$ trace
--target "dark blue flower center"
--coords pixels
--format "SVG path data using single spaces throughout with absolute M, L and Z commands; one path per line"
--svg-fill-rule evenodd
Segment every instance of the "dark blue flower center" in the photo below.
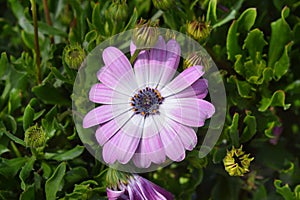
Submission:
M 153 114 L 158 113 L 158 110 L 160 103 L 161 105 L 164 99 L 161 95 L 159 91 L 156 89 L 155 89 L 147 87 L 143 89 L 138 91 L 131 99 L 131 103 L 130 103 L 133 108 L 133 110 L 135 113 L 136 114 L 140 114 L 144 116 L 148 116 L 149 114 Z

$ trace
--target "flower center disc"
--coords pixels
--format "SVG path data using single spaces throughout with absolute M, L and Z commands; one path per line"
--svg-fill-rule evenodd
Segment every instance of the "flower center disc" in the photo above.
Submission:
M 140 114 L 144 116 L 148 116 L 149 114 L 153 114 L 158 113 L 158 110 L 160 103 L 161 105 L 164 99 L 161 95 L 159 91 L 156 89 L 155 89 L 147 87 L 143 89 L 138 91 L 138 93 L 134 95 L 131 99 L 131 103 L 130 103 L 133 108 L 133 110 L 135 113 L 136 114 Z

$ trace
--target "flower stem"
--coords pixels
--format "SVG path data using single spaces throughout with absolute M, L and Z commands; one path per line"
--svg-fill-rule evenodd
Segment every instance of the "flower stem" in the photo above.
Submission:
M 15 153 L 16 157 L 22 157 L 22 156 L 19 150 L 16 146 L 12 140 L 10 143 L 14 153 Z
M 49 26 L 52 26 L 52 22 L 50 16 L 48 4 L 48 1 L 47 0 L 43 0 L 44 13 L 45 15 L 46 21 Z M 52 45 L 54 42 L 54 38 L 52 35 L 50 38 Z
M 164 12 L 162 10 L 158 10 L 152 17 L 151 20 L 152 22 L 158 19 L 159 17 L 160 19 L 160 17 Z
M 37 83 L 40 84 L 41 82 L 41 63 L 40 52 L 38 36 L 38 30 L 37 17 L 36 4 L 35 0 L 30 0 L 31 4 L 32 14 L 33 18 L 34 32 L 34 41 L 36 61 L 36 73 Z
M 130 59 L 130 62 L 133 66 L 133 64 L 141 50 L 140 49 L 136 49 L 134 53 Z

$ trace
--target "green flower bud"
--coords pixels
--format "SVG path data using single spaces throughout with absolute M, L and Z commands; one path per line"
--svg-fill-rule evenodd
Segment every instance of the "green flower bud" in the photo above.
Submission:
M 70 44 L 72 45 L 67 45 L 64 49 L 63 54 L 63 58 L 65 62 L 69 67 L 73 69 L 77 69 L 80 67 L 86 56 L 84 49 L 78 44 Z
M 191 67 L 191 66 L 200 65 L 204 67 L 205 71 L 210 67 L 211 58 L 206 54 L 205 54 L 201 51 L 197 51 L 192 53 L 184 60 L 183 67 L 185 69 Z
M 161 10 L 165 11 L 171 8 L 175 3 L 175 1 L 173 0 L 152 0 L 153 3 L 156 8 Z
M 157 25 L 157 23 L 149 21 L 148 22 L 145 20 L 141 19 L 139 23 L 137 24 L 135 29 L 133 31 L 133 35 L 132 40 L 134 44 L 135 44 L 137 48 L 150 48 L 154 46 L 158 40 L 159 34 L 160 34 L 158 28 L 156 27 Z
M 26 130 L 25 135 L 25 136 L 24 140 L 27 147 L 34 148 L 44 147 L 46 141 L 46 137 L 45 133 L 42 128 L 37 125 L 30 127 Z
M 190 36 L 200 43 L 204 43 L 209 36 L 211 31 L 211 27 L 210 27 L 209 23 L 205 22 L 203 17 L 202 20 L 195 20 L 187 23 L 186 31 L 189 36 Z
M 243 152 L 242 149 L 242 144 L 239 149 L 235 149 L 234 147 L 229 151 L 227 151 L 227 154 L 223 160 L 224 166 L 225 166 L 225 170 L 229 173 L 230 176 L 242 176 L 246 173 L 249 172 L 250 162 L 255 158 L 249 158 L 250 154 L 245 154 L 244 150 Z
M 107 186 L 110 188 L 117 188 L 119 184 L 122 184 L 127 185 L 128 183 L 128 181 L 131 176 L 130 174 L 123 172 L 117 170 L 112 168 L 109 168 L 107 172 L 106 177 Z
M 127 19 L 128 15 L 128 7 L 126 3 L 126 0 L 114 0 L 112 4 L 110 6 L 108 10 L 107 17 L 111 18 L 116 21 L 125 21 Z

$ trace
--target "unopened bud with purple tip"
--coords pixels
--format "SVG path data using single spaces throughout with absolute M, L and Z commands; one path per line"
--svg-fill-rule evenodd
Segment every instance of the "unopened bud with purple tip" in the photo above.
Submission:
M 126 199 L 131 200 L 143 199 L 160 200 L 173 200 L 174 198 L 172 194 L 164 189 L 142 177 L 135 174 L 129 174 L 118 171 L 113 169 L 109 169 L 107 175 L 107 179 L 108 187 L 106 188 L 108 200 Z

